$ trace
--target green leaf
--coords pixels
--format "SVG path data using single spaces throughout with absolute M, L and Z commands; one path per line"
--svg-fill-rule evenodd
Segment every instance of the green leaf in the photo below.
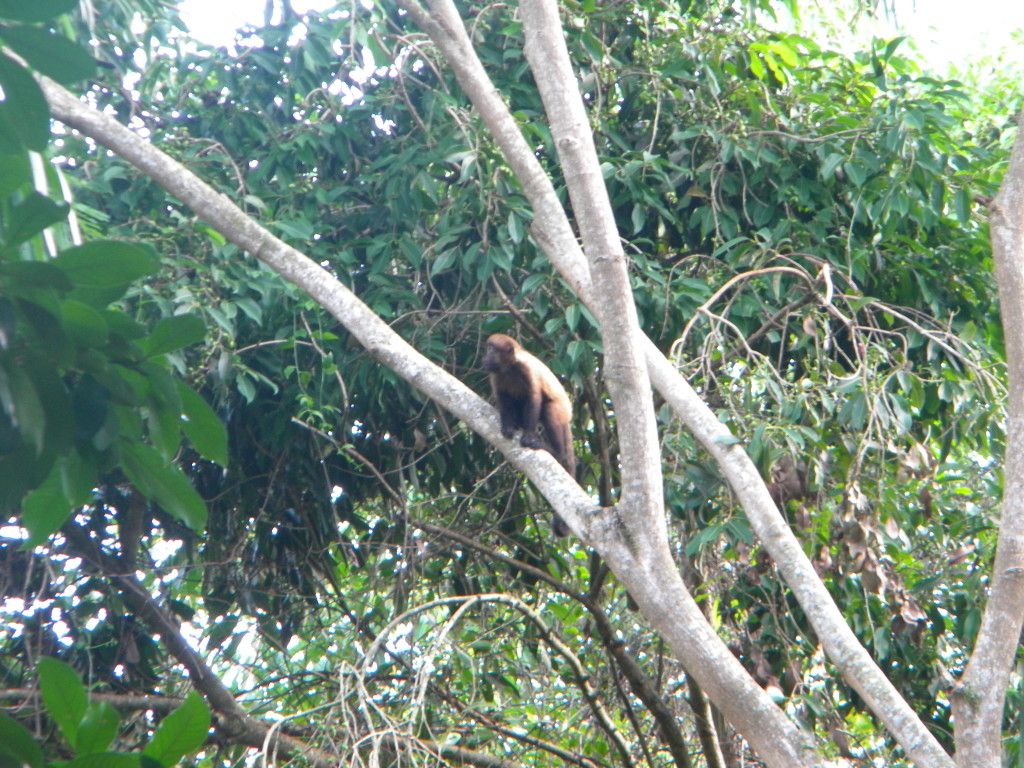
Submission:
M 522 221 L 518 216 L 516 212 L 512 210 L 508 217 L 508 227 L 509 235 L 514 243 L 522 243 L 524 232 Z
M 906 35 L 896 37 L 889 41 L 886 46 L 883 53 L 883 58 L 888 59 L 904 41 L 908 39 Z
M 7 714 L 0 712 L 0 765 L 13 765 L 19 768 L 25 765 L 35 768 L 42 768 L 44 761 L 43 752 L 36 743 L 31 733 Z
M 92 702 L 88 706 L 79 727 L 76 743 L 76 751 L 82 755 L 99 752 L 109 747 L 119 732 L 120 720 L 119 714 L 109 702 Z
M 0 27 L 0 37 L 35 70 L 61 83 L 69 85 L 94 75 L 96 67 L 96 62 L 85 49 L 65 37 L 44 29 L 33 27 L 20 26 L 18 27 Z
M 31 379 L 36 393 L 43 405 L 45 412 L 44 452 L 52 451 L 58 454 L 66 453 L 71 447 L 73 442 L 73 435 L 67 426 L 73 422 L 70 396 L 60 371 L 46 355 L 46 350 L 28 350 L 21 360 L 21 367 Z
M 84 505 L 90 498 L 91 492 L 95 484 L 98 469 L 93 457 L 85 458 L 77 450 L 72 450 L 68 455 L 58 462 L 57 467 L 60 473 L 61 487 L 63 495 L 71 507 Z
M 799 63 L 799 58 L 796 50 L 781 40 L 772 42 L 768 47 L 781 58 L 788 67 L 795 69 Z
M 70 394 L 72 411 L 74 415 L 74 438 L 77 443 L 83 445 L 90 444 L 106 422 L 111 406 L 111 394 L 109 389 L 92 374 L 84 374 L 79 380 Z M 113 378 L 113 374 L 108 373 L 108 378 Z
M 430 271 L 430 276 L 436 276 L 453 265 L 457 258 L 457 252 L 451 248 L 440 253 L 431 266 Z
M 64 250 L 51 262 L 66 273 L 77 287 L 100 288 L 125 285 L 155 272 L 159 263 L 151 248 L 129 242 L 101 240 Z
M 70 12 L 77 7 L 78 0 L 30 0 L 0 0 L 0 18 L 4 18 L 26 22 L 41 22 L 62 14 Z
M 184 314 L 164 319 L 157 323 L 149 337 L 139 341 L 139 345 L 147 358 L 169 352 L 203 340 L 206 333 L 205 324 L 199 316 L 192 314 Z
M 826 158 L 822 165 L 820 172 L 821 178 L 826 181 L 834 177 L 836 169 L 842 164 L 844 159 L 843 155 L 836 153 L 830 153 Z
M 22 504 L 22 523 L 29 533 L 23 548 L 30 548 L 43 543 L 62 526 L 70 514 L 72 508 L 64 494 L 60 467 L 53 466 L 43 482 L 36 488 L 26 495 Z
M 765 76 L 765 68 L 758 54 L 753 51 L 750 55 L 750 67 L 751 71 L 758 80 L 763 80 Z
M 908 109 L 904 114 L 904 120 L 907 125 L 917 130 L 923 129 L 926 123 L 925 117 L 920 110 L 914 109 Z
M 754 535 L 748 521 L 743 517 L 736 516 L 731 518 L 724 523 L 723 530 L 729 533 L 735 538 L 744 542 L 749 545 L 754 544 Z
M 101 313 L 105 319 L 111 332 L 120 336 L 127 340 L 136 340 L 144 338 L 148 332 L 147 328 L 130 317 L 121 310 L 109 308 L 101 309 Z
M 580 304 L 571 304 L 566 309 L 565 315 L 566 319 L 566 323 L 569 330 L 574 332 L 577 330 L 582 313 Z
M 0 118 L 10 130 L 16 140 L 26 149 L 42 152 L 46 147 L 50 138 L 49 109 L 41 90 L 29 72 L 6 56 L 0 53 L 0 86 L 6 99 L 0 105 Z
M 88 706 L 87 692 L 74 669 L 67 664 L 52 657 L 42 657 L 38 664 L 38 675 L 43 701 L 49 714 L 57 723 L 69 744 L 76 745 L 78 730 Z
M 956 217 L 962 224 L 966 224 L 970 218 L 970 197 L 967 189 L 962 188 L 957 190 L 954 196 L 954 205 Z
M 845 171 L 850 180 L 856 187 L 862 187 L 867 177 L 867 175 L 864 168 L 857 163 L 849 162 L 842 165 Z
M 229 456 L 227 432 L 222 422 L 202 397 L 182 382 L 178 382 L 178 392 L 182 403 L 183 417 L 182 428 L 191 443 L 203 457 L 224 467 L 228 465 Z
M 165 718 L 157 728 L 152 738 L 143 750 L 143 754 L 157 760 L 166 766 L 175 765 L 187 754 L 201 747 L 207 739 L 211 720 L 209 711 L 201 696 L 194 689 L 188 695 L 180 707 Z
M 646 224 L 648 206 L 645 202 L 635 204 L 632 209 L 631 216 L 631 222 L 634 234 L 638 233 L 643 229 Z
M 297 219 L 290 221 L 281 221 L 277 222 L 277 227 L 286 235 L 295 240 L 308 241 L 312 240 L 315 234 L 315 229 L 312 223 L 304 219 Z
M 73 287 L 67 276 L 49 262 L 26 261 L 0 264 L 0 274 L 10 276 L 14 283 L 7 288 L 11 294 L 21 296 L 44 307 L 46 311 L 56 316 L 60 314 L 59 304 L 55 298 L 45 297 L 36 289 L 50 289 L 61 292 L 70 292 Z
M 30 168 L 28 158 L 25 154 L 1 154 L 0 159 L 0 196 L 8 195 L 30 179 Z
M 0 362 L 0 403 L 24 440 L 34 448 L 37 454 L 43 451 L 46 429 L 46 413 L 41 399 L 32 380 L 16 358 L 8 359 L 6 355 Z
M 151 441 L 161 455 L 168 460 L 174 456 L 181 442 L 182 408 L 175 381 L 166 369 L 154 363 L 148 363 L 139 369 L 145 375 L 149 392 L 145 402 L 149 415 L 148 426 Z
M 122 469 L 134 485 L 148 498 L 185 523 L 194 530 L 202 530 L 206 522 L 207 512 L 205 503 L 192 486 L 187 478 L 177 466 L 164 460 L 154 448 L 143 444 L 122 440 Z
M 64 327 L 71 338 L 81 346 L 96 348 L 105 346 L 109 339 L 109 328 L 102 314 L 87 304 L 72 299 L 64 300 L 62 305 L 64 320 Z

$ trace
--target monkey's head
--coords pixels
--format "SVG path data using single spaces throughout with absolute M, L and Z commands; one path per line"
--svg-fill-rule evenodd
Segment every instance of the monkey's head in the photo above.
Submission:
M 519 344 L 512 338 L 504 334 L 491 334 L 486 343 L 486 351 L 483 361 L 483 367 L 488 371 L 493 373 L 505 370 L 515 359 Z

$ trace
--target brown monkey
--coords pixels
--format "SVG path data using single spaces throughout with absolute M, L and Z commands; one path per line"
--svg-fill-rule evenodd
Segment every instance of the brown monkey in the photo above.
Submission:
M 501 419 L 501 432 L 507 438 L 511 438 L 517 429 L 522 429 L 521 445 L 535 449 L 547 449 L 575 479 L 575 459 L 571 428 L 571 402 L 560 382 L 545 364 L 524 349 L 512 338 L 503 334 L 493 334 L 488 339 L 483 365 L 490 375 L 490 380 Z M 566 536 L 570 531 L 561 518 L 555 515 L 553 525 L 556 536 Z M 537 426 L 542 424 L 547 444 L 542 443 L 537 436 Z

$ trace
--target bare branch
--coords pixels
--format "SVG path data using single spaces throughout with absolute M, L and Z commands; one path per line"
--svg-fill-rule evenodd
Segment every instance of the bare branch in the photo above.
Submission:
M 337 758 L 291 737 L 279 734 L 270 739 L 272 726 L 247 715 L 224 684 L 184 637 L 172 615 L 155 601 L 133 573 L 126 573 L 118 560 L 104 553 L 85 531 L 73 522 L 69 522 L 60 529 L 78 557 L 82 557 L 90 566 L 119 587 L 122 599 L 153 633 L 160 635 L 164 644 L 173 656 L 188 670 L 190 679 L 195 688 L 205 696 L 210 705 L 220 715 L 220 727 L 233 741 L 260 748 L 269 740 L 271 748 L 288 755 L 302 756 L 317 768 L 329 768 L 337 764 Z

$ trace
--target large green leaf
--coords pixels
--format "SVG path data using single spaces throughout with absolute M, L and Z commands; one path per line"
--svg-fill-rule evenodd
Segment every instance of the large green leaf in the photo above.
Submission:
M 49 474 L 41 484 L 26 495 L 22 504 L 22 523 L 29 533 L 24 547 L 29 548 L 42 544 L 66 521 L 71 511 L 71 506 L 64 493 L 60 467 L 53 466 Z
M 41 22 L 71 11 L 78 5 L 77 0 L 0 0 L 0 18 L 29 22 Z
M 0 712 L 0 765 L 4 768 L 22 768 L 27 765 L 31 768 L 41 768 L 44 764 L 44 757 L 41 748 L 37 745 L 30 732 L 6 713 Z
M 70 337 L 80 346 L 97 348 L 105 346 L 109 339 L 109 329 L 103 315 L 90 305 L 69 298 L 62 303 L 64 327 Z
M 11 277 L 6 289 L 13 295 L 23 297 L 29 300 L 42 304 L 47 311 L 56 316 L 61 314 L 56 294 L 52 291 L 69 292 L 73 287 L 66 274 L 49 262 L 29 261 L 13 261 L 0 264 L 0 274 Z M 51 289 L 49 293 L 38 289 Z
M 181 706 L 165 718 L 160 724 L 150 741 L 143 750 L 143 754 L 153 758 L 166 766 L 175 765 L 186 755 L 202 746 L 207 739 L 211 721 L 210 712 L 201 696 L 194 690 L 189 692 Z
M 88 706 L 88 697 L 86 691 L 74 669 L 64 662 L 51 657 L 44 657 L 39 660 L 38 666 L 39 682 L 43 700 L 48 713 L 58 725 L 69 743 L 75 745 L 79 728 Z
M 49 117 L 49 108 L 38 85 L 27 70 L 4 55 L 0 53 L 0 88 L 3 92 L 5 100 L 0 105 L 0 116 L 24 148 L 40 152 L 44 150 L 50 138 Z M 0 151 L 5 151 L 1 144 Z
M 102 288 L 122 286 L 153 273 L 159 264 L 151 247 L 128 242 L 101 240 L 64 250 L 52 262 L 65 272 L 77 287 L 92 288 Z
M 183 411 L 182 428 L 191 443 L 203 457 L 226 467 L 229 459 L 227 432 L 222 422 L 202 397 L 182 382 L 178 382 L 178 389 Z
M 175 380 L 167 369 L 150 361 L 148 361 L 139 367 L 139 372 L 145 377 L 146 389 L 145 405 L 149 413 L 148 424 L 150 440 L 159 453 L 167 460 L 172 459 L 181 444 L 182 408 Z
M 20 137 L 18 131 L 9 116 L 12 111 L 9 105 L 4 102 L 0 102 L 0 155 L 9 156 L 21 152 L 24 148 Z
M 122 467 L 130 480 L 144 495 L 195 530 L 201 530 L 205 527 L 207 512 L 205 503 L 192 486 L 188 479 L 176 465 L 163 459 L 155 449 L 146 445 L 123 440 L 121 444 L 122 454 Z
M 205 325 L 199 316 L 192 314 L 184 314 L 166 318 L 157 323 L 148 337 L 139 341 L 139 345 L 147 358 L 173 351 L 200 341 L 205 337 L 206 329 Z
M 98 469 L 94 454 L 90 453 L 84 456 L 78 450 L 73 450 L 58 462 L 57 466 L 60 472 L 62 493 L 72 507 L 85 504 L 90 498 L 91 491 L 95 485 L 97 471 Z
M 27 156 L 23 154 L 0 154 L 0 196 L 5 196 L 26 182 L 30 177 L 30 168 Z
M 61 83 L 68 84 L 91 77 L 96 70 L 96 62 L 85 49 L 65 37 L 41 28 L 25 26 L 16 27 L 0 27 L 0 38 L 19 55 L 24 58 L 31 67 Z
M 91 702 L 88 706 L 79 726 L 76 742 L 76 749 L 79 754 L 86 754 L 99 752 L 109 747 L 118 734 L 120 723 L 120 718 L 118 713 L 110 703 L 105 702 Z
M 43 450 L 47 426 L 45 408 L 32 379 L 18 363 L 20 358 L 5 353 L 0 359 L 0 404 L 10 417 L 12 422 L 25 441 L 39 453 Z

